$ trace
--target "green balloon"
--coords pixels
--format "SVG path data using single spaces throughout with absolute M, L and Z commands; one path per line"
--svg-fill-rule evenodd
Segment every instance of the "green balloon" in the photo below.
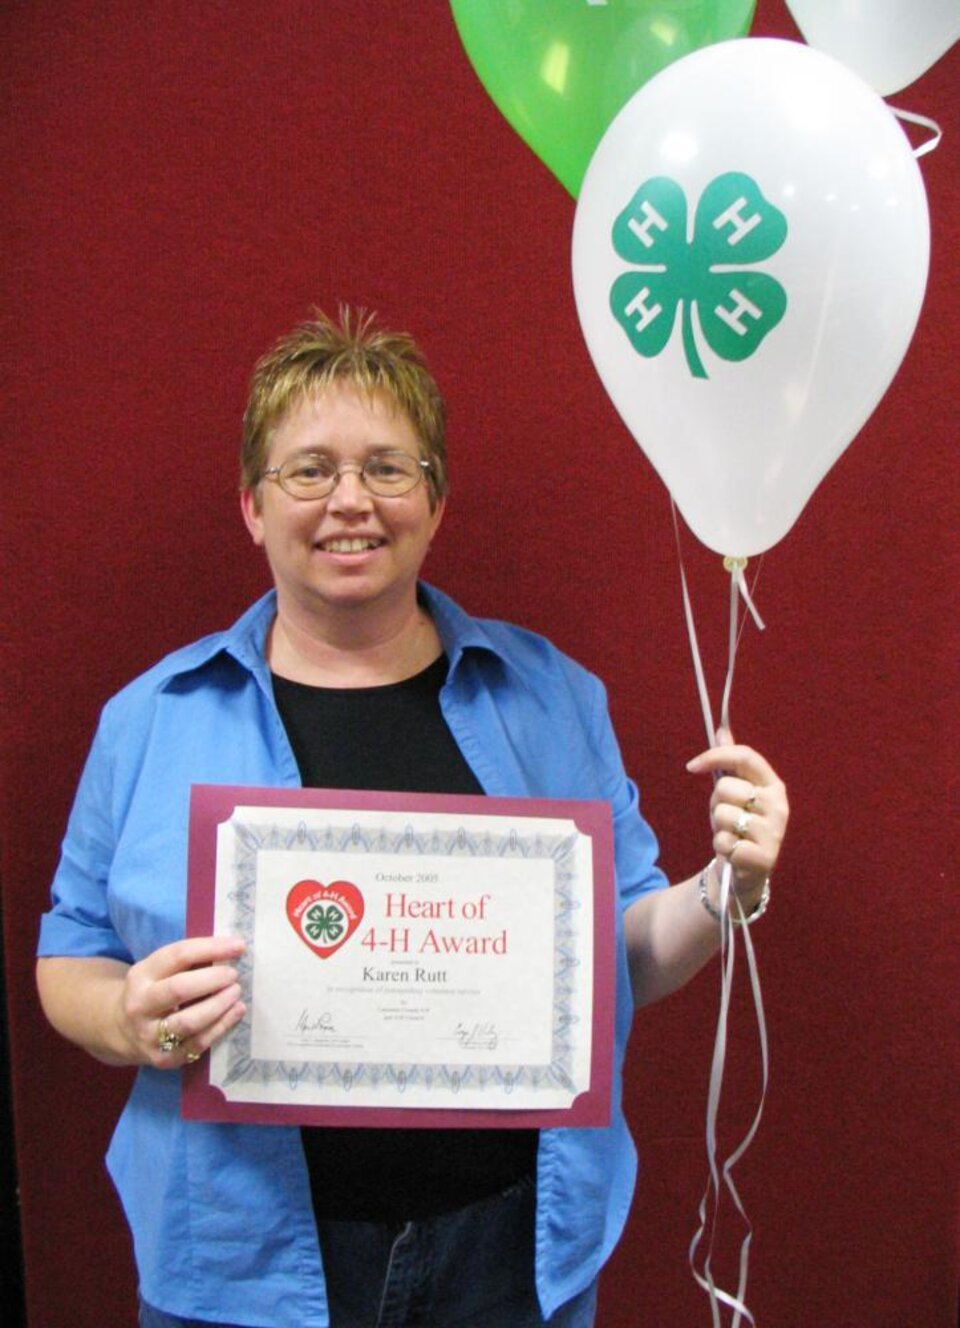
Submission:
M 470 62 L 501 113 L 575 198 L 578 194 L 588 163 L 608 126 L 629 98 L 659 70 L 702 46 L 748 34 L 756 0 L 451 0 L 453 17 Z

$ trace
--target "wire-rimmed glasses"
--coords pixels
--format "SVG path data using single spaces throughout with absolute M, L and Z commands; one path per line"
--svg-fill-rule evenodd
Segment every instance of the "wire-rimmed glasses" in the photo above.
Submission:
M 388 450 L 372 454 L 362 464 L 355 462 L 338 462 L 323 454 L 305 454 L 289 457 L 281 464 L 264 470 L 261 478 L 274 481 L 292 498 L 303 501 L 327 497 L 334 491 L 342 475 L 349 472 L 357 474 L 366 490 L 379 497 L 400 497 L 414 489 L 431 470 L 430 463 L 401 450 Z

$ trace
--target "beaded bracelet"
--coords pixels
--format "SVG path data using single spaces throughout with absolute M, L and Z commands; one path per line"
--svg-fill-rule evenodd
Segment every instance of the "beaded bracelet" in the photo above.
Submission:
M 771 895 L 770 886 L 770 880 L 768 876 L 763 883 L 760 897 L 755 907 L 750 914 L 743 917 L 736 917 L 731 911 L 731 922 L 736 926 L 750 925 L 762 916 L 769 904 Z M 717 922 L 721 922 L 721 914 L 709 899 L 707 882 L 710 871 L 717 861 L 715 857 L 701 872 L 699 880 L 699 895 L 700 901 L 706 910 Z

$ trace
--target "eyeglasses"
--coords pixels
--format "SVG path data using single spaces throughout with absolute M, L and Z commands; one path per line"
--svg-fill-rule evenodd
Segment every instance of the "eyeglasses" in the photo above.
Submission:
M 291 457 L 278 466 L 271 467 L 263 471 L 262 478 L 277 482 L 284 492 L 295 499 L 304 501 L 326 497 L 334 491 L 343 473 L 356 473 L 367 490 L 378 497 L 400 497 L 414 489 L 431 470 L 430 463 L 399 450 L 381 452 L 370 456 L 361 465 L 355 462 L 337 463 L 323 454 L 310 454 Z

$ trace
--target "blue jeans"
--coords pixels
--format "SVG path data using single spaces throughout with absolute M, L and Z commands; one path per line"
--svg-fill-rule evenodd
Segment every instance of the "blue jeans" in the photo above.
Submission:
M 535 1185 L 531 1178 L 509 1188 L 506 1192 L 434 1218 L 398 1224 L 323 1221 L 318 1224 L 332 1328 L 544 1328 L 593 1328 L 596 1303 L 596 1281 L 545 1321 L 540 1310 L 534 1284 L 534 1239 Z M 209 1323 L 170 1316 L 141 1302 L 140 1328 L 212 1328 Z M 236 1328 L 219 1323 L 216 1328 Z

